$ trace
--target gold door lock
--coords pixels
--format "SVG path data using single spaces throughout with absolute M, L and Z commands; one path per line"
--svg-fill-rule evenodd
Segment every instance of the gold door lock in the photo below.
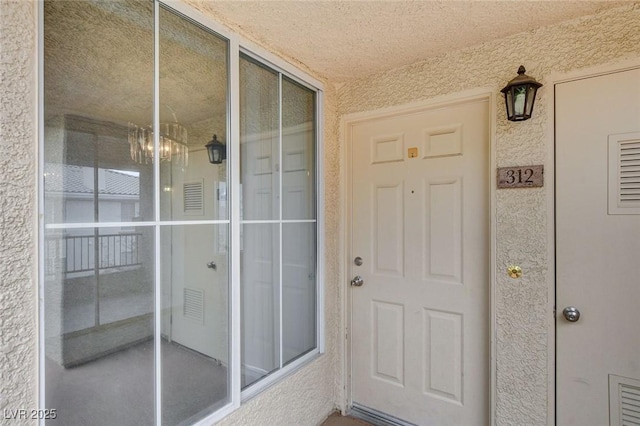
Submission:
M 522 275 L 522 270 L 519 266 L 515 265 L 507 267 L 507 271 L 509 276 L 514 279 L 520 278 Z

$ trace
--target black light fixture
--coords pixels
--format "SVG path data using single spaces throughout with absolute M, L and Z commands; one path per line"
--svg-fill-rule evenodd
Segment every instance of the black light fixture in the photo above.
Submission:
M 208 142 L 205 146 L 208 152 L 209 159 L 210 163 L 215 164 L 221 164 L 226 158 L 226 145 L 217 140 L 217 134 L 214 134 L 212 140 Z
M 537 89 L 543 85 L 533 78 L 525 74 L 526 70 L 522 64 L 518 70 L 518 76 L 511 80 L 501 91 L 505 95 L 505 99 L 507 111 L 507 118 L 511 121 L 523 121 L 531 118 Z

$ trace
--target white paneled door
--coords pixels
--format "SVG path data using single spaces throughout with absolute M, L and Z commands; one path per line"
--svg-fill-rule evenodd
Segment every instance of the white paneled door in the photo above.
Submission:
M 351 274 L 362 278 L 362 286 L 352 286 L 351 342 L 352 346 L 352 399 L 354 406 L 376 411 L 418 425 L 484 425 L 490 422 L 490 219 L 489 170 L 490 138 L 489 101 L 475 100 L 429 110 L 358 122 L 351 125 L 352 155 L 352 211 Z M 353 259 L 357 257 L 363 259 L 359 267 Z
M 171 236 L 163 247 L 172 250 L 171 265 L 162 265 L 163 269 L 170 268 L 171 286 L 165 286 L 163 290 L 171 292 L 172 315 L 171 320 L 171 339 L 184 346 L 218 360 L 226 362 L 228 358 L 227 345 L 226 293 L 226 265 L 216 265 L 226 260 L 226 256 L 220 256 L 216 246 L 215 226 L 191 226 L 166 227 L 163 231 L 168 233 L 162 235 Z M 215 216 L 219 203 L 217 190 L 219 181 L 218 168 L 209 163 L 207 153 L 204 149 L 190 153 L 189 166 L 184 172 L 180 166 L 173 166 L 172 216 L 174 220 L 199 220 Z M 226 225 L 217 225 L 219 231 Z
M 558 425 L 640 425 L 640 318 L 638 306 L 640 299 L 640 275 L 637 269 L 640 258 L 640 70 L 636 69 L 556 85 L 556 311 L 557 355 L 556 378 L 557 382 L 556 403 Z

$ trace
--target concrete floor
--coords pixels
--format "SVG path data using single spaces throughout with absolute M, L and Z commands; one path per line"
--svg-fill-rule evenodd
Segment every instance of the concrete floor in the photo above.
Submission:
M 347 416 L 343 416 L 337 412 L 332 414 L 329 418 L 323 422 L 321 426 L 372 426 L 372 424 L 362 420 Z

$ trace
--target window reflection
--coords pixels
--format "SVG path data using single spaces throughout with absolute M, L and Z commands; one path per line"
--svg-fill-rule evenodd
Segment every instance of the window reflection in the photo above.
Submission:
M 131 158 L 127 121 L 151 123 L 153 106 L 153 2 L 145 1 L 45 1 L 44 6 L 44 208 L 45 217 L 43 289 L 44 293 L 45 399 L 41 406 L 56 408 L 58 418 L 51 423 L 70 425 L 146 425 L 154 423 L 154 317 L 155 240 L 153 227 L 133 225 L 153 219 L 154 192 L 152 163 L 137 163 Z
M 187 424 L 208 414 L 228 402 L 230 394 L 229 343 L 229 285 L 228 252 L 218 250 L 215 236 L 227 229 L 228 225 L 169 225 L 161 227 L 162 332 L 162 371 L 163 377 L 162 400 L 162 425 Z
M 242 325 L 242 386 L 246 387 L 290 363 L 316 348 L 316 302 L 316 157 L 315 93 L 246 56 L 240 55 L 240 74 L 241 212 L 241 301 Z

